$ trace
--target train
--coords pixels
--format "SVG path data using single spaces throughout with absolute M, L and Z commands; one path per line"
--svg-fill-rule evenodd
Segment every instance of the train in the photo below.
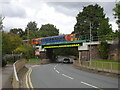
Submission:
M 32 44 L 39 44 L 52 43 L 60 42 L 71 41 L 75 41 L 83 39 L 80 37 L 80 34 L 70 34 L 68 35 L 54 36 L 50 37 L 38 38 L 32 40 Z
M 34 45 L 38 44 L 41 45 L 39 44 L 53 43 L 59 42 L 72 41 L 82 40 L 86 38 L 85 37 L 80 35 L 81 34 L 70 34 L 66 35 L 56 36 L 48 37 L 38 38 L 32 39 L 32 44 Z M 30 41 L 28 40 L 24 40 L 25 43 L 28 43 L 26 42 L 30 43 Z

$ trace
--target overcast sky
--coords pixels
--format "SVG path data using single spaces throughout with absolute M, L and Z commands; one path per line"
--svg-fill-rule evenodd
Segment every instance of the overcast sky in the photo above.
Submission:
M 104 13 L 107 15 L 105 16 L 110 18 L 109 23 L 112 24 L 112 28 L 115 29 L 113 30 L 118 29 L 116 24 L 115 21 L 113 14 L 114 13 L 112 10 L 115 6 L 115 4 L 116 0 L 103 0 L 105 2 L 102 2 L 102 0 L 84 0 L 86 2 L 82 2 L 79 0 L 69 0 L 71 1 L 66 0 L 62 0 L 58 2 L 58 0 L 57 1 L 53 0 L 52 1 L 48 0 L 45 2 L 41 0 L 1 0 L 0 3 L 0 14 L 3 16 L 5 16 L 5 18 L 3 22 L 4 28 L 7 32 L 8 31 L 12 28 L 21 28 L 24 30 L 29 21 L 36 21 L 37 25 L 38 23 L 38 28 L 42 27 L 40 26 L 48 23 L 53 24 L 59 29 L 60 33 L 69 34 L 74 30 L 74 26 L 76 23 L 76 17 L 79 12 L 82 11 L 83 7 L 83 6 L 87 6 L 92 4 L 94 5 L 97 3 L 102 7 L 104 8 Z M 99 3 L 93 1 L 100 1 Z M 65 1 L 67 2 L 62 2 Z

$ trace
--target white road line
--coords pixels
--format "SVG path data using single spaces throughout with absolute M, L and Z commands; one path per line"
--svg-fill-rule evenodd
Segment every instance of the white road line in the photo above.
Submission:
M 55 68 L 54 69 L 55 71 Z
M 92 87 L 95 88 L 99 88 L 97 87 L 92 85 L 85 82 L 81 81 L 81 83 Z
M 75 79 L 71 77 L 64 74 L 61 74 L 64 76 L 71 79 Z
M 57 73 L 61 73 L 60 72 L 56 70 Z
M 55 65 L 54 69 L 55 68 L 57 68 L 55 67 L 59 64 Z

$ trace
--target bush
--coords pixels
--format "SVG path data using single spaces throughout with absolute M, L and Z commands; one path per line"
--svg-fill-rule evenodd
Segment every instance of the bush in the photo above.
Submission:
M 2 57 L 2 67 L 6 66 L 7 62 L 6 58 L 4 57 Z
M 102 41 L 99 47 L 99 54 L 102 59 L 107 59 L 108 57 L 108 50 L 109 46 L 107 42 L 104 41 L 103 43 Z
M 34 48 L 32 46 L 26 44 L 22 45 L 14 50 L 14 53 L 19 53 L 17 54 L 22 53 L 23 58 L 30 59 L 28 58 L 33 58 L 34 56 Z

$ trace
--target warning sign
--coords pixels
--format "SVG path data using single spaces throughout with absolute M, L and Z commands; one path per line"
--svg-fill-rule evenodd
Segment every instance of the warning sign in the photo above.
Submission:
M 40 51 L 35 51 L 35 55 L 40 55 Z

